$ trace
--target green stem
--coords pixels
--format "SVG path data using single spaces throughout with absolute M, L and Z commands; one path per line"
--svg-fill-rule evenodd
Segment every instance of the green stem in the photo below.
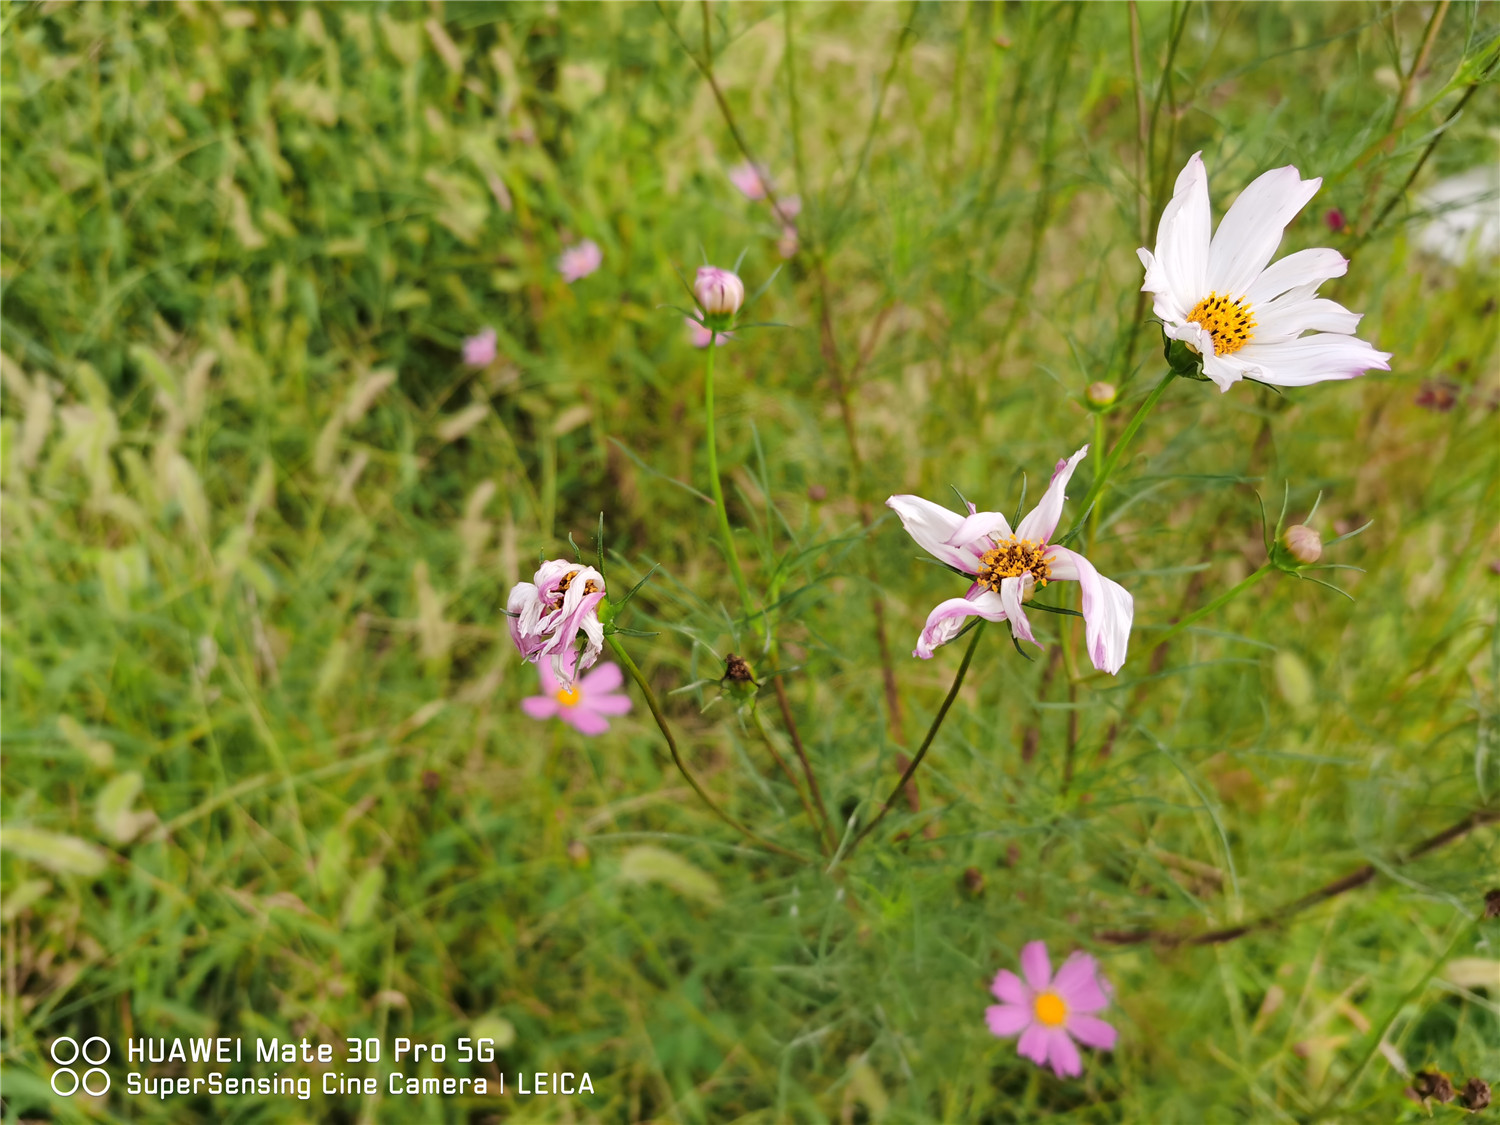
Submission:
M 1176 373 L 1169 371 L 1144 400 L 1112 448 L 1084 499 L 1079 510 L 1081 514 L 1061 541 L 1067 542 L 1074 535 L 1085 519 L 1090 518 L 1090 509 L 1099 499 L 1111 475 L 1119 463 L 1125 451 L 1147 416 L 1177 377 Z
M 776 748 L 774 741 L 762 715 L 758 708 L 753 708 L 752 712 L 754 725 L 765 744 L 772 759 L 785 776 L 796 792 L 807 816 L 811 827 L 819 836 L 820 843 L 825 849 L 825 854 L 831 853 L 834 844 L 825 832 L 825 827 L 819 819 L 807 794 L 797 780 L 786 760 Z
M 1216 611 L 1255 583 L 1266 574 L 1275 568 L 1273 564 L 1268 562 L 1241 581 L 1202 607 L 1172 625 L 1151 647 L 1153 652 L 1168 642 L 1182 630 Z
M 1101 508 L 1097 503 L 1089 513 L 1089 526 L 1087 548 L 1091 551 L 1096 550 Z M 1094 414 L 1094 448 L 1103 449 L 1105 434 L 1104 416 L 1102 411 Z
M 754 621 L 757 616 L 738 556 L 727 514 L 719 473 L 717 456 L 714 393 L 714 362 L 717 349 L 717 333 L 715 330 L 707 348 L 707 365 L 705 379 L 705 418 L 710 488 L 717 514 L 720 534 L 747 620 Z M 763 637 L 769 626 L 762 621 L 760 628 Z
M 708 794 L 684 761 L 654 692 L 635 663 L 614 634 L 608 634 L 604 639 L 640 689 L 654 718 L 668 745 L 673 760 L 680 772 L 706 806 L 718 817 L 753 842 L 776 853 L 808 864 L 811 860 L 800 853 L 783 847 L 762 837 L 726 813 Z
M 851 854 L 861 841 L 875 829 L 897 800 L 918 768 L 933 742 L 960 689 L 973 658 L 984 624 L 982 618 L 973 630 L 973 635 L 947 695 L 935 716 L 920 747 L 877 815 L 859 834 L 849 846 L 846 854 Z

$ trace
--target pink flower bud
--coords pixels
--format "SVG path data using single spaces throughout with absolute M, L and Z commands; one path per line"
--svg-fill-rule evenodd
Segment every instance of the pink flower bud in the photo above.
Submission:
M 1287 528 L 1282 535 L 1282 544 L 1293 558 L 1303 564 L 1311 564 L 1318 561 L 1322 553 L 1322 542 L 1319 533 L 1307 526 L 1298 524 Z
M 1114 402 L 1117 396 L 1117 390 L 1114 385 L 1103 381 L 1098 381 L 1089 385 L 1085 392 L 1085 398 L 1089 404 L 1098 407 L 1108 406 Z
M 732 272 L 711 266 L 704 266 L 697 271 L 694 292 L 706 315 L 711 318 L 721 318 L 732 317 L 739 310 L 745 296 L 743 284 L 737 275 Z
M 1335 233 L 1342 233 L 1346 228 L 1346 219 L 1341 209 L 1335 207 L 1327 211 L 1324 217 L 1326 225 Z

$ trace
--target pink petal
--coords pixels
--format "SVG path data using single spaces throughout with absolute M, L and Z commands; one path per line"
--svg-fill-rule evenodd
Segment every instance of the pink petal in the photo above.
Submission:
M 1036 992 L 1047 991 L 1051 981 L 1051 967 L 1045 944 L 1042 940 L 1028 942 L 1021 950 L 1020 961 L 1024 977 L 1028 985 Z
M 585 692 L 578 706 L 600 715 L 624 715 L 632 709 L 632 701 L 628 695 L 614 693 L 599 695 L 590 695 Z
M 601 695 L 618 690 L 623 682 L 623 673 L 615 663 L 605 662 L 578 680 L 578 686 L 586 698 L 590 696 Z
M 1070 1011 L 1079 1012 L 1092 1012 L 1107 1007 L 1109 1000 L 1101 986 L 1098 965 L 1093 957 L 1083 952 L 1075 952 L 1069 956 L 1060 968 L 1052 985 L 1052 990 L 1063 999 Z
M 1048 1031 L 1048 1060 L 1055 1074 L 1064 1078 L 1080 1076 L 1082 1072 L 1081 1058 L 1076 1046 L 1065 1030 L 1059 1028 Z
M 947 541 L 948 546 L 968 547 L 972 553 L 981 554 L 991 545 L 986 541 L 992 537 L 1009 538 L 1012 533 L 1009 523 L 1001 513 L 991 512 L 974 512 L 965 518 Z
M 536 696 L 524 698 L 521 702 L 521 707 L 524 713 L 534 719 L 545 720 L 554 717 L 561 710 L 561 705 L 553 696 Z
M 1005 620 L 1005 613 L 998 595 L 988 590 L 983 590 L 972 597 L 947 599 L 931 611 L 913 653 L 917 658 L 930 659 L 936 648 L 951 641 L 962 628 L 968 616 L 978 616 L 991 621 Z
M 1007 1037 L 1015 1035 L 1032 1024 L 1033 1020 L 1032 1014 L 1028 1008 L 1009 1004 L 987 1006 L 986 1013 L 986 1021 L 991 1033 L 999 1037 Z
M 1004 1003 L 1029 1007 L 1034 996 L 1015 974 L 1008 970 L 1000 970 L 991 985 L 992 994 Z
M 563 721 L 577 729 L 580 733 L 591 736 L 601 734 L 608 730 L 609 724 L 605 718 L 583 707 L 579 706 L 570 708 L 562 708 L 560 716 Z
M 1048 487 L 1041 500 L 1033 510 L 1022 519 L 1015 532 L 1017 538 L 1030 541 L 1035 544 L 1045 544 L 1054 532 L 1061 516 L 1067 486 L 1078 464 L 1089 453 L 1089 445 L 1084 445 L 1065 461 L 1058 461 Z
M 999 595 L 1005 611 L 1006 618 L 1011 624 L 1013 634 L 1019 639 L 1035 644 L 1037 643 L 1022 607 L 1021 594 L 1023 579 L 1019 577 L 1007 577 L 1002 580 Z
M 1117 583 L 1100 575 L 1090 562 L 1080 554 L 1066 548 L 1051 547 L 1046 555 L 1053 578 L 1078 581 L 1082 588 L 1082 611 L 1085 617 L 1087 646 L 1091 661 L 1096 669 L 1116 675 L 1125 662 L 1133 617 L 1133 596 Z
M 1048 1052 L 1050 1034 L 1047 1028 L 1039 1023 L 1034 1022 L 1023 1031 L 1017 1045 L 1018 1054 L 1040 1066 L 1045 1064 Z
M 971 574 L 978 570 L 973 552 L 949 545 L 949 541 L 963 521 L 962 517 L 916 495 L 893 495 L 887 499 L 886 505 L 896 512 L 908 534 L 926 551 L 942 561 Z
M 1095 1049 L 1112 1050 L 1117 1040 L 1117 1031 L 1112 1025 L 1096 1017 L 1085 1015 L 1071 1015 L 1067 1022 L 1066 1030 L 1084 1045 Z
M 560 685 L 552 670 L 550 661 L 540 661 L 537 665 L 539 679 L 542 691 L 548 696 L 552 696 L 560 689 Z

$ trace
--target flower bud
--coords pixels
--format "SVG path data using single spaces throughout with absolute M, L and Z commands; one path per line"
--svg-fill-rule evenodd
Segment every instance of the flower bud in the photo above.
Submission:
M 1287 528 L 1282 535 L 1282 544 L 1290 555 L 1300 563 L 1311 564 L 1319 561 L 1322 551 L 1322 543 L 1320 535 L 1312 528 L 1298 524 Z
M 1085 398 L 1090 405 L 1096 407 L 1102 407 L 1110 405 L 1117 399 L 1117 388 L 1112 384 L 1102 381 L 1091 383 L 1086 389 Z
M 728 318 L 737 313 L 744 300 L 744 287 L 739 277 L 730 271 L 711 266 L 704 266 L 697 271 L 694 292 L 707 317 L 712 318 Z

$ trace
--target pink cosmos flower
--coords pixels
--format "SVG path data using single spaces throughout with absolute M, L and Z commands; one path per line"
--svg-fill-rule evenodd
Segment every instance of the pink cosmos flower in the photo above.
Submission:
M 566 560 L 546 560 L 538 569 L 532 582 L 517 583 L 508 594 L 507 606 L 510 634 L 524 660 L 539 666 L 543 657 L 549 657 L 554 678 L 564 687 L 572 688 L 575 670 L 586 670 L 594 664 L 603 648 L 603 629 L 597 611 L 606 594 L 603 576 L 596 569 Z M 581 631 L 586 642 L 580 656 L 573 647 Z
M 607 662 L 599 665 L 569 687 L 563 687 L 553 674 L 549 662 L 537 665 L 542 694 L 521 700 L 522 711 L 539 721 L 557 717 L 583 734 L 592 736 L 605 732 L 609 725 L 606 716 L 627 714 L 632 706 L 629 696 L 618 691 L 624 679 L 618 665 Z
M 585 240 L 564 250 L 557 262 L 557 267 L 565 282 L 570 284 L 591 274 L 597 270 L 602 262 L 602 250 L 593 240 Z
M 495 360 L 497 352 L 497 333 L 492 327 L 486 327 L 474 336 L 466 337 L 463 342 L 462 351 L 463 362 L 467 365 L 477 367 L 485 367 Z
M 991 1032 L 1000 1038 L 1019 1034 L 1018 1053 L 1040 1066 L 1048 1064 L 1059 1077 L 1079 1077 L 1083 1065 L 1075 1041 L 1099 1050 L 1112 1050 L 1118 1037 L 1115 1027 L 1091 1014 L 1108 1006 L 1110 988 L 1093 957 L 1083 952 L 1072 952 L 1054 977 L 1044 941 L 1032 941 L 1023 947 L 1020 958 L 1024 981 L 1008 970 L 999 971 L 990 989 L 1001 1003 L 986 1008 L 986 1021 Z
M 970 503 L 967 518 L 914 495 L 892 495 L 885 503 L 896 511 L 909 535 L 925 550 L 945 564 L 975 578 L 964 597 L 945 600 L 931 611 L 912 655 L 930 659 L 935 648 L 955 638 L 969 615 L 992 621 L 1009 621 L 1015 638 L 1037 644 L 1022 607 L 1037 588 L 1057 579 L 1080 582 L 1087 646 L 1094 667 L 1114 675 L 1125 662 L 1133 616 L 1133 596 L 1122 587 L 1104 576 L 1080 553 L 1048 543 L 1059 522 L 1068 481 L 1089 447 L 1085 445 L 1066 461 L 1058 460 L 1050 484 L 1039 503 L 1012 532 L 1006 517 L 996 512 L 980 512 Z
M 748 199 L 757 201 L 766 198 L 766 183 L 769 178 L 767 171 L 763 165 L 745 162 L 731 168 L 728 173 L 731 182 Z
M 684 317 L 685 323 L 690 329 L 692 345 L 696 348 L 706 348 L 714 334 L 704 325 L 691 317 Z M 733 338 L 733 333 L 722 333 L 717 333 L 716 346 L 722 347 L 724 343 Z M 695 308 L 694 312 L 701 316 L 701 311 Z

